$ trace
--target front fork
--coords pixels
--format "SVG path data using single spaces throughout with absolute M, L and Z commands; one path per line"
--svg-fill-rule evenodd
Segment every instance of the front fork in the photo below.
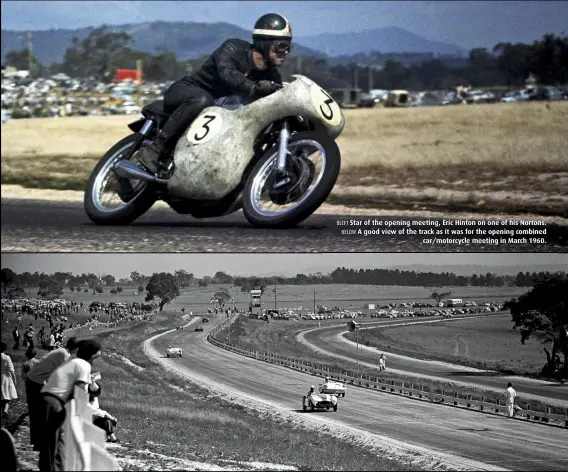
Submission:
M 290 133 L 288 124 L 286 120 L 282 120 L 282 127 L 279 136 L 277 168 L 277 177 L 273 185 L 274 188 L 278 188 L 290 182 L 286 168 L 287 166 L 287 157 L 289 153 L 288 149 L 288 145 L 290 137 Z

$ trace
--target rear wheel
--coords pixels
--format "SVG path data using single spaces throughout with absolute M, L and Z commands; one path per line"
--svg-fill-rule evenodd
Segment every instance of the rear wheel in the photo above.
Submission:
M 137 138 L 137 134 L 133 134 L 123 139 L 113 146 L 99 161 L 89 178 L 84 197 L 84 207 L 87 214 L 94 223 L 102 225 L 122 225 L 130 223 L 148 211 L 156 201 L 155 192 L 148 183 L 132 179 L 123 179 L 117 176 L 114 171 L 114 167 L 134 144 Z M 129 190 L 128 199 L 122 196 L 117 192 L 120 188 Z M 133 159 L 137 158 L 135 152 Z
M 337 408 L 338 408 L 337 402 L 333 407 L 333 411 L 336 412 L 337 412 Z
M 329 195 L 335 184 L 340 170 L 341 158 L 339 149 L 335 141 L 324 133 L 313 131 L 306 131 L 292 136 L 288 145 L 288 172 L 289 182 L 275 188 L 278 179 L 274 176 L 278 158 L 278 147 L 271 148 L 254 166 L 245 184 L 243 192 L 243 211 L 247 219 L 253 226 L 268 228 L 280 228 L 293 227 L 308 217 L 319 208 Z
M 304 413 L 306 410 L 307 412 L 306 399 L 306 398 L 304 396 L 302 403 Z

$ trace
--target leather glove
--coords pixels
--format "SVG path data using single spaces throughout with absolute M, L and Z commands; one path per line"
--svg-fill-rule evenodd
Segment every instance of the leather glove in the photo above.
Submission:
M 251 89 L 251 98 L 261 98 L 269 95 L 280 89 L 280 87 L 272 82 L 265 80 L 261 80 L 254 85 Z

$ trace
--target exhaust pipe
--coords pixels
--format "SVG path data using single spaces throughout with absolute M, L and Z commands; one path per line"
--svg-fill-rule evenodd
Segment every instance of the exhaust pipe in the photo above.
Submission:
M 130 161 L 126 160 L 121 160 L 114 166 L 114 170 L 119 177 L 130 179 L 140 180 L 153 183 L 164 184 L 164 185 L 168 183 L 168 179 L 162 179 L 152 175 L 142 169 L 135 164 Z

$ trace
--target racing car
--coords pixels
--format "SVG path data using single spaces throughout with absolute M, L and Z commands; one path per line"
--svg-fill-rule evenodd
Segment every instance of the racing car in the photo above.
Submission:
M 346 389 L 345 384 L 338 382 L 333 381 L 327 378 L 323 383 L 319 385 L 319 392 L 321 393 L 340 396 L 345 398 Z
M 166 353 L 168 358 L 171 357 L 182 357 L 182 349 L 180 348 L 175 348 L 171 347 L 167 349 Z
M 195 329 L 195 332 L 203 332 L 204 330 L 202 325 L 197 325 Z
M 311 395 L 303 397 L 303 411 L 307 411 L 308 407 L 312 411 L 319 409 L 328 409 L 333 408 L 333 411 L 337 411 L 337 405 L 338 401 L 336 396 L 327 394 L 317 393 L 313 392 Z

